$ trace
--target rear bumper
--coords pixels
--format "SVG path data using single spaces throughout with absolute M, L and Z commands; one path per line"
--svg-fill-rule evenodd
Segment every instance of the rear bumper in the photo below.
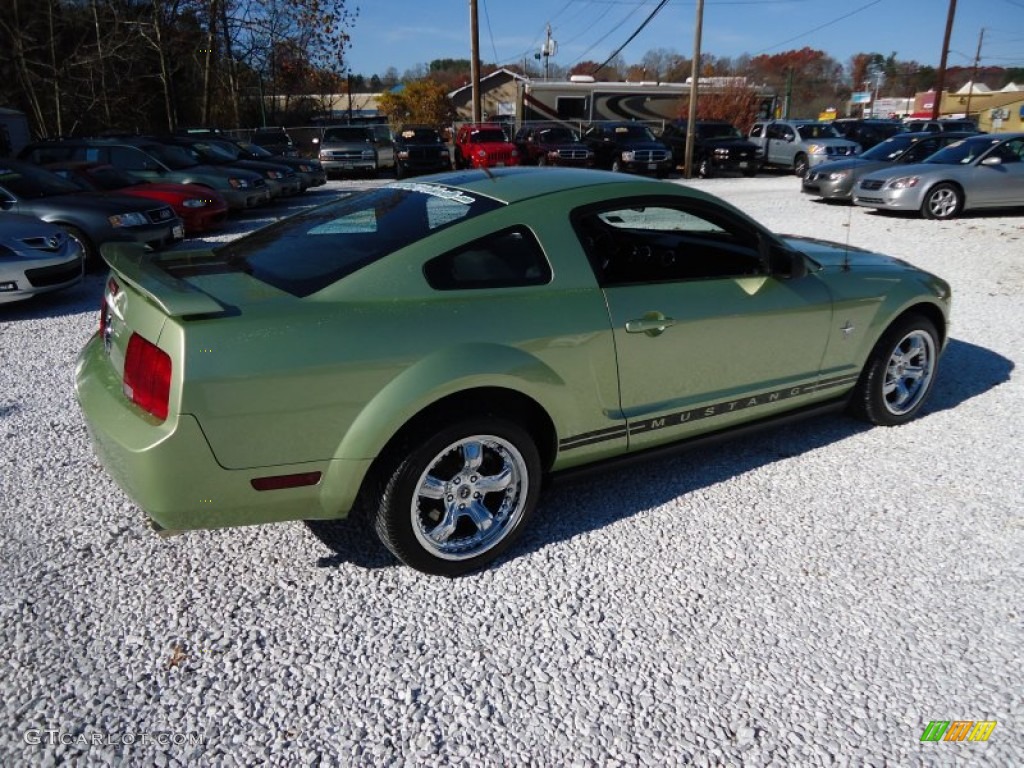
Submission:
M 108 360 L 101 338 L 94 334 L 78 357 L 75 380 L 76 396 L 85 419 L 93 447 L 105 469 L 132 500 L 159 526 L 168 531 L 227 527 L 290 520 L 344 517 L 352 505 L 370 461 L 335 460 L 236 470 L 225 470 L 216 460 L 195 417 L 185 414 L 170 417 L 160 424 L 128 401 L 121 392 L 121 381 Z M 253 479 L 310 472 L 322 472 L 319 484 L 282 490 L 256 491 L 252 484 Z

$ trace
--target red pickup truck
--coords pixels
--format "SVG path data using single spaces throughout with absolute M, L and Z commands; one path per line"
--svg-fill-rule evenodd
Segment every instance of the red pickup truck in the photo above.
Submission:
M 500 125 L 493 123 L 469 123 L 459 127 L 455 137 L 454 146 L 455 164 L 457 168 L 471 168 L 515 166 L 520 164 L 519 154 L 514 144 L 508 140 Z

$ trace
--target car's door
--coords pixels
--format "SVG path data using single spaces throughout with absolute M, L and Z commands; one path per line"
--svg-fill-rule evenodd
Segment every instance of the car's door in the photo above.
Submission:
M 967 189 L 968 198 L 973 194 L 977 195 L 977 203 L 988 206 L 1015 205 L 1024 204 L 1024 139 L 1009 139 L 993 149 L 986 157 L 999 157 L 999 163 L 994 165 L 986 165 L 984 160 L 974 168 L 974 180 L 976 189 Z
M 767 138 L 766 151 L 766 157 L 770 163 L 782 165 L 791 165 L 795 154 L 794 143 L 797 137 L 794 129 L 788 125 L 779 123 L 773 123 L 766 126 L 765 134 Z
M 816 383 L 831 324 L 832 308 L 827 288 L 812 274 L 788 279 L 771 273 L 762 254 L 761 232 L 716 203 L 672 199 L 617 200 L 575 215 L 573 220 L 606 296 L 616 348 L 622 409 L 630 424 L 630 450 L 637 449 L 772 414 L 782 408 L 810 402 L 818 391 Z

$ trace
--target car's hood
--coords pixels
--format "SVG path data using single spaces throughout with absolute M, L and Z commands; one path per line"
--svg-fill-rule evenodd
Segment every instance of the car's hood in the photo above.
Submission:
M 871 161 L 858 158 L 846 158 L 848 159 L 832 160 L 824 164 L 811 169 L 811 173 L 828 173 L 847 170 L 854 170 L 862 172 L 866 172 L 875 169 L 882 169 L 887 168 L 892 164 L 884 161 Z
M 6 244 L 11 247 L 17 248 L 21 247 L 20 241 L 24 239 L 43 237 L 51 237 L 60 234 L 61 230 L 56 226 L 32 216 L 10 213 L 0 213 L 0 244 Z
M 905 176 L 917 176 L 922 178 L 955 176 L 965 172 L 965 170 L 973 168 L 974 164 L 966 165 L 945 164 L 933 163 L 916 163 L 912 164 L 904 164 L 893 167 L 875 171 L 867 175 L 861 180 L 872 179 L 887 180 L 893 178 Z
M 58 195 L 19 201 L 20 211 L 29 211 L 36 215 L 47 216 L 66 211 L 83 213 L 88 212 L 107 216 L 135 212 L 144 212 L 153 208 L 154 203 L 133 196 L 120 194 L 83 192 L 78 194 Z
M 899 259 L 863 249 L 855 246 L 818 239 L 788 235 L 781 235 L 784 242 L 795 250 L 805 254 L 826 268 L 843 267 L 855 268 L 860 267 L 891 267 L 903 269 L 911 265 Z

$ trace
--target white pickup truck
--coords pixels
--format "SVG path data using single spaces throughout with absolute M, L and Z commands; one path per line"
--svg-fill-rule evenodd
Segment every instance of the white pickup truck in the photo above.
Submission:
M 845 138 L 829 123 L 805 120 L 756 121 L 750 130 L 749 139 L 761 148 L 760 162 L 762 166 L 791 169 L 797 176 L 803 177 L 810 168 L 828 160 L 837 159 L 859 154 L 861 150 L 860 145 Z

